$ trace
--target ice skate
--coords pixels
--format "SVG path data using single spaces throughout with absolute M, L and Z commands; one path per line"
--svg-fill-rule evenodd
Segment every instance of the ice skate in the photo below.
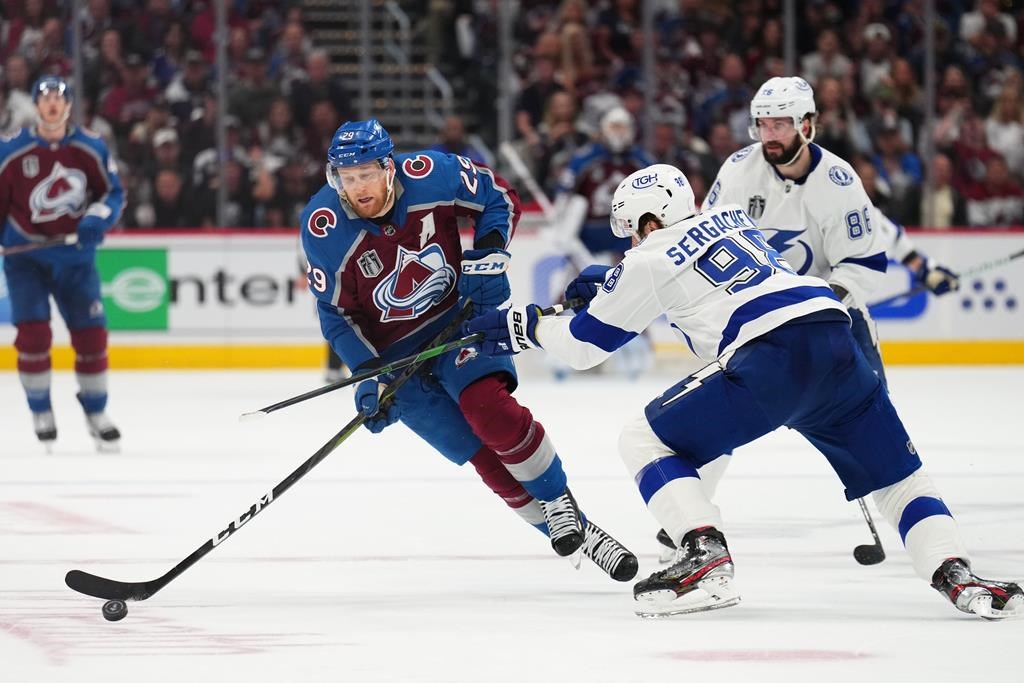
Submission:
M 987 620 L 994 620 L 1024 616 L 1024 592 L 1018 584 L 1014 583 L 983 579 L 974 575 L 965 561 L 958 558 L 949 558 L 937 569 L 932 578 L 932 587 L 944 595 L 961 611 L 978 616 Z
M 675 556 L 677 548 L 675 544 L 664 529 L 660 529 L 656 535 L 656 539 L 659 545 L 659 564 L 667 564 L 672 561 Z
M 590 559 L 616 581 L 629 581 L 636 576 L 638 569 L 638 562 L 636 556 L 594 523 L 588 520 L 586 527 L 586 537 L 582 546 L 583 554 Z
M 642 617 L 660 617 L 725 608 L 739 603 L 740 597 L 731 586 L 734 573 L 734 566 L 723 535 L 713 526 L 691 531 L 685 534 L 673 564 L 634 585 L 634 598 L 638 605 L 635 613 Z
M 567 557 L 572 555 L 578 551 L 584 542 L 584 531 L 580 511 L 570 491 L 567 487 L 563 494 L 551 501 L 538 501 L 543 512 L 547 526 L 552 547 L 559 556 Z
M 86 414 L 87 425 L 90 434 L 96 442 L 97 450 L 102 453 L 119 453 L 120 433 L 116 426 L 113 424 L 105 412 L 99 412 Z
M 57 432 L 54 415 L 51 411 L 32 413 L 33 424 L 34 430 L 38 439 L 44 447 L 47 453 L 51 453 L 53 444 L 57 436 Z

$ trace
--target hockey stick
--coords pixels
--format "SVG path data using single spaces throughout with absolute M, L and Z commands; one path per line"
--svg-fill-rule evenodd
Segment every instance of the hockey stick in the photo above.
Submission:
M 82 594 L 109 600 L 131 600 L 140 601 L 148 599 L 180 575 L 241 528 L 303 477 L 357 430 L 368 419 L 360 412 L 333 437 L 282 481 L 248 508 L 240 517 L 231 521 L 225 529 L 211 538 L 162 576 L 153 580 L 141 582 L 123 582 L 102 577 L 78 570 L 71 570 L 66 574 L 65 582 L 68 587 Z M 463 321 L 468 318 L 471 307 L 468 298 L 459 314 L 433 340 L 433 345 L 457 332 Z M 387 387 L 382 397 L 382 402 L 386 401 L 407 381 L 417 372 L 421 364 L 411 364 Z
M 356 373 L 347 378 L 259 409 L 241 414 L 239 419 L 243 421 L 259 419 L 270 413 L 366 380 L 390 372 L 442 355 L 450 351 L 477 343 L 483 339 L 483 333 L 478 333 L 425 349 L 417 354 L 405 357 L 381 366 Z M 576 298 L 544 309 L 542 315 L 557 315 L 565 310 L 582 304 L 584 300 Z
M 965 269 L 958 274 L 959 279 L 965 278 L 980 274 L 984 272 L 1004 266 L 1015 260 L 1024 256 L 1024 248 L 1006 256 L 976 265 L 972 267 Z M 869 304 L 869 309 L 887 305 L 903 299 L 908 298 L 922 292 L 927 291 L 928 288 L 923 284 L 919 284 L 908 290 L 899 294 L 891 296 L 879 301 Z
M 886 556 L 875 526 L 869 511 L 863 498 L 858 498 L 857 501 L 870 530 L 874 540 L 874 544 L 870 545 L 866 544 L 855 547 L 853 554 L 856 561 L 862 565 L 872 565 L 880 563 L 885 560 Z
M 78 243 L 78 237 L 77 233 L 71 233 L 60 237 L 37 242 L 31 242 L 4 248 L 0 248 L 0 257 L 2 257 L 36 251 L 52 247 L 72 245 Z

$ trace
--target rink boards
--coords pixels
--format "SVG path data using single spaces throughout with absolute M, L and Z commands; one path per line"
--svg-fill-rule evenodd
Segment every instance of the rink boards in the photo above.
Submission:
M 105 305 L 111 329 L 111 365 L 117 368 L 229 368 L 315 367 L 323 363 L 324 350 L 320 340 L 313 298 L 308 294 L 296 233 L 287 231 L 179 232 L 110 235 L 99 255 Z M 939 298 L 919 294 L 873 309 L 887 364 L 987 364 L 1024 363 L 1024 320 L 1020 309 L 1024 293 L 1024 258 L 964 279 L 961 291 Z M 527 214 L 512 243 L 513 266 L 510 272 L 514 301 L 554 302 L 574 271 L 538 223 Z M 1024 249 L 1024 231 L 952 231 L 943 233 L 917 232 L 912 236 L 920 250 L 958 270 L 967 270 Z M 6 287 L 0 276 L 0 369 L 15 368 L 14 336 Z M 651 332 L 660 357 L 679 360 L 690 354 L 666 323 L 656 323 Z M 909 272 L 899 264 L 890 264 L 878 300 L 905 292 L 913 286 Z M 69 368 L 73 363 L 66 330 L 59 321 L 55 326 L 54 367 Z

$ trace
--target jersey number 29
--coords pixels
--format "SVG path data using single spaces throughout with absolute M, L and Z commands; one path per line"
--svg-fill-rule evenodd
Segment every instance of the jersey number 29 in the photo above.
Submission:
M 794 272 L 775 249 L 766 242 L 761 232 L 756 230 L 743 230 L 739 234 L 721 238 L 712 245 L 695 263 L 695 270 L 716 286 L 724 286 L 729 294 L 734 294 L 761 282 L 775 272 L 782 271 L 789 273 Z

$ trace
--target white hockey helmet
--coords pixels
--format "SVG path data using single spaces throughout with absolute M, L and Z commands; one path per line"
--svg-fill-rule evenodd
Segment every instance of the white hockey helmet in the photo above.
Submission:
M 603 114 L 600 123 L 600 134 L 603 141 L 610 150 L 615 153 L 623 152 L 634 142 L 635 134 L 635 129 L 632 115 L 623 106 L 615 106 Z
M 634 172 L 621 182 L 613 195 L 610 220 L 612 232 L 618 237 L 630 237 L 637 234 L 641 218 L 648 213 L 654 216 L 664 225 L 668 226 L 697 214 L 693 190 L 685 175 L 676 167 L 666 164 L 656 164 Z
M 752 140 L 759 140 L 756 123 L 759 118 L 791 118 L 797 130 L 801 132 L 801 123 L 807 115 L 816 116 L 816 109 L 812 87 L 804 79 L 797 77 L 773 77 L 764 83 L 758 90 L 750 104 L 750 125 L 748 131 Z

